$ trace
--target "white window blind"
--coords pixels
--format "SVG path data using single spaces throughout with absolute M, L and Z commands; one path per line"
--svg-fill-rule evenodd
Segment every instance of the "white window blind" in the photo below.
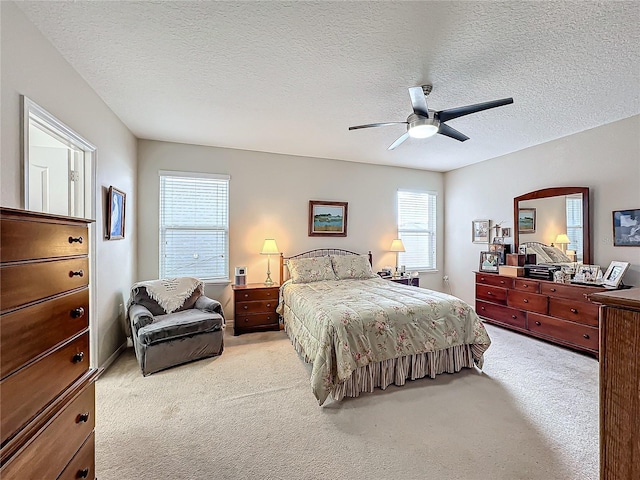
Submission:
M 200 174 L 196 173 L 160 171 L 160 278 L 169 278 L 183 276 L 191 276 L 208 280 L 229 280 L 228 242 L 229 177 L 222 175 Z
M 567 196 L 566 201 L 566 213 L 567 233 L 570 243 L 567 247 L 567 250 L 575 250 L 578 254 L 577 261 L 582 261 L 583 243 L 583 221 L 582 194 L 574 196 Z
M 398 259 L 400 265 L 405 265 L 406 269 L 424 271 L 436 269 L 436 201 L 437 197 L 434 192 L 398 190 L 397 197 L 398 236 L 403 242 L 406 252 L 400 252 Z

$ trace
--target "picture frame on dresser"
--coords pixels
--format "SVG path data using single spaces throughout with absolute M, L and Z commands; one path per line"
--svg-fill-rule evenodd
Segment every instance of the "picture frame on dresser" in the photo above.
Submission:
M 620 285 L 623 277 L 630 265 L 630 263 L 628 262 L 612 261 L 606 271 L 603 278 L 603 285 L 617 289 Z
M 493 273 L 497 273 L 499 266 L 500 262 L 499 258 L 500 256 L 498 252 L 488 251 L 480 252 L 479 271 L 484 272 Z

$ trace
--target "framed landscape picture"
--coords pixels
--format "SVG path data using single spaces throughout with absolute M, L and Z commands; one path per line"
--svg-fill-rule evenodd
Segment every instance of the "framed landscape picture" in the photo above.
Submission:
M 518 212 L 518 233 L 535 233 L 536 227 L 536 208 L 520 208 Z
M 347 222 L 348 202 L 312 201 L 309 201 L 309 213 L 308 236 L 328 236 L 347 237 Z
M 614 246 L 640 246 L 640 209 L 634 209 L 632 210 L 625 210 L 613 211 L 613 230 Z

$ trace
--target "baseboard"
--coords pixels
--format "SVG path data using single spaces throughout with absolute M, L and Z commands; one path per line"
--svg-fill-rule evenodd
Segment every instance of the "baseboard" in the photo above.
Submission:
M 102 366 L 100 366 L 101 371 L 100 371 L 99 375 L 102 375 L 115 361 L 122 353 L 127 347 L 127 343 L 126 342 L 122 344 L 121 344 L 111 356 L 106 360 Z

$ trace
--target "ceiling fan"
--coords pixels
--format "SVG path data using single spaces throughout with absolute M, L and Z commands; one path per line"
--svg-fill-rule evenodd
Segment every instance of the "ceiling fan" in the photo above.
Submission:
M 387 149 L 393 150 L 405 141 L 408 137 L 417 138 L 428 138 L 438 133 L 463 142 L 470 138 L 445 124 L 446 121 L 481 111 L 513 103 L 513 98 L 508 98 L 438 111 L 428 109 L 426 99 L 432 89 L 432 84 L 408 88 L 413 108 L 413 113 L 409 115 L 405 122 L 386 122 L 354 126 L 348 127 L 351 130 L 400 124 L 407 124 L 407 131 L 397 139 Z

